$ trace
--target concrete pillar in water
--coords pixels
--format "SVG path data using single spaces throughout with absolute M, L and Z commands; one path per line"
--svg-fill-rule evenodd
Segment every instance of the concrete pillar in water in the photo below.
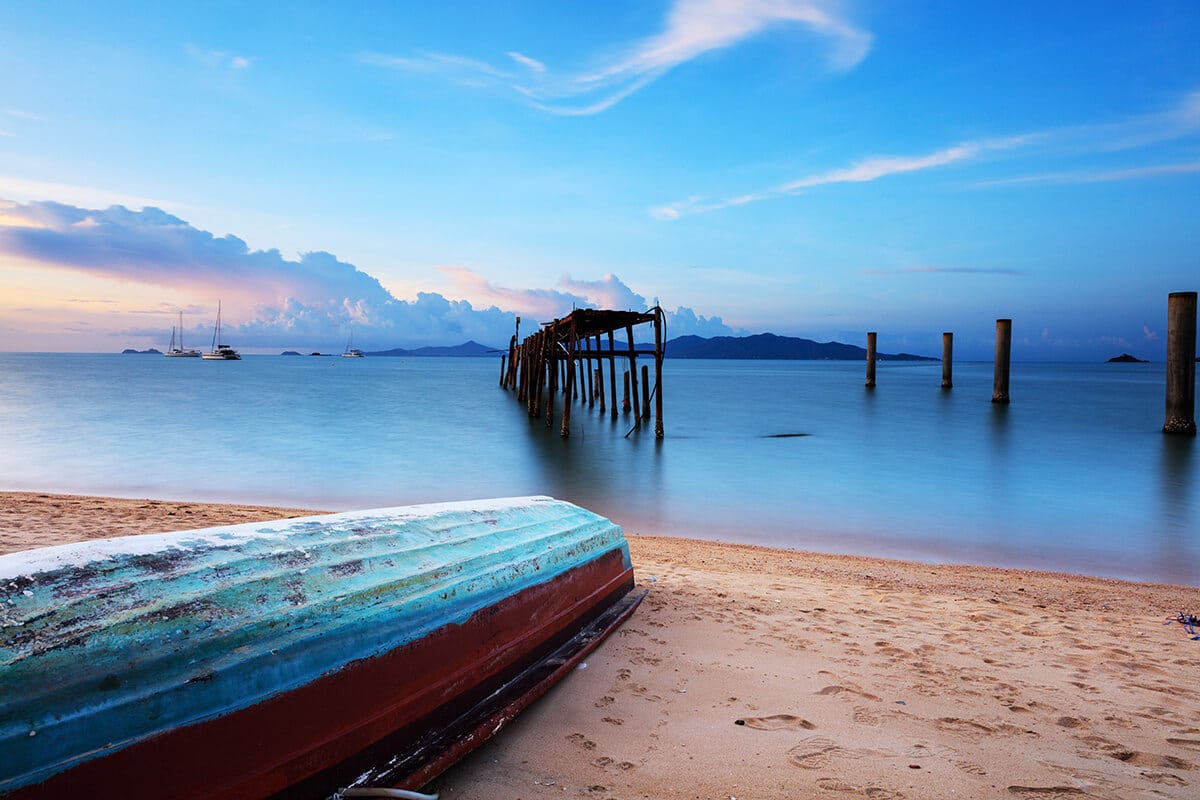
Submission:
M 945 389 L 952 388 L 953 337 L 953 332 L 943 332 L 942 374 L 941 387 Z
M 997 319 L 996 324 L 996 339 L 995 350 L 993 403 L 1007 404 L 1010 402 L 1009 391 L 1010 363 L 1012 328 L 1012 319 Z
M 1168 328 L 1166 394 L 1164 433 L 1195 436 L 1198 432 L 1195 420 L 1195 371 L 1197 324 L 1197 292 L 1179 292 L 1168 294 Z
M 876 384 L 876 346 L 877 332 L 868 332 L 867 337 L 866 376 L 865 386 L 872 389 Z

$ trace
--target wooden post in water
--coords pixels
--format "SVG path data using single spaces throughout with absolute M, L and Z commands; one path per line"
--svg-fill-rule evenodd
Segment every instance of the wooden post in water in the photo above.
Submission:
M 598 398 L 600 407 L 599 412 L 604 415 L 606 409 L 605 402 L 604 379 L 602 366 L 596 366 L 594 374 L 594 380 L 596 387 L 595 396 Z
M 614 332 L 610 330 L 608 334 L 609 354 L 608 358 L 609 362 L 609 369 L 611 396 L 611 415 L 614 420 L 618 415 L 615 360 L 614 337 Z
M 1168 328 L 1166 394 L 1164 433 L 1195 436 L 1198 432 L 1195 420 L 1195 372 L 1197 325 L 1197 292 L 1178 292 L 1168 294 Z
M 662 389 L 662 370 L 664 357 L 663 346 L 663 327 L 665 322 L 662 309 L 656 305 L 654 319 L 655 341 L 655 368 L 656 372 L 655 383 L 655 437 L 661 440 L 664 436 Z
M 649 371 L 648 365 L 643 364 L 641 368 L 642 390 L 642 411 L 641 418 L 645 420 L 649 420 L 651 415 L 650 406 L 650 394 Z
M 876 384 L 876 348 L 877 332 L 868 332 L 867 337 L 866 376 L 865 386 L 872 389 Z
M 502 353 L 500 359 L 500 371 L 499 384 L 502 388 L 505 386 L 506 372 L 506 354 Z
M 569 426 L 571 413 L 571 407 L 575 398 L 576 386 L 576 377 L 575 360 L 578 355 L 577 346 L 578 342 L 576 332 L 572 323 L 566 360 L 568 366 L 567 373 L 567 385 L 564 393 L 562 417 L 560 435 L 563 439 L 569 437 L 570 430 Z
M 1012 319 L 997 319 L 996 324 L 996 339 L 995 350 L 993 403 L 1006 404 L 1010 403 L 1009 389 L 1012 324 Z
M 953 332 L 944 332 L 943 335 L 942 373 L 941 388 L 946 389 L 952 388 L 953 337 Z
M 546 342 L 544 346 L 548 363 L 549 382 L 545 404 L 546 412 L 546 427 L 550 428 L 553 424 L 553 409 L 558 389 L 560 370 L 558 362 L 557 346 L 552 336 L 546 335 Z M 556 325 L 559 320 L 555 320 Z
M 631 390 L 630 394 L 632 403 L 633 416 L 640 421 L 641 414 L 639 405 L 638 388 L 637 368 L 633 329 L 632 325 L 626 325 L 629 351 L 628 359 L 629 365 L 629 372 L 631 384 Z
M 623 413 L 629 413 L 631 408 L 630 395 L 630 375 L 627 369 L 623 374 L 624 387 L 623 396 L 622 409 Z

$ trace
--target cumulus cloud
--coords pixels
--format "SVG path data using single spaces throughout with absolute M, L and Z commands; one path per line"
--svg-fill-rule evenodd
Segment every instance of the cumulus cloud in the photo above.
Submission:
M 413 57 L 369 54 L 361 58 L 366 63 L 402 70 L 439 74 L 454 82 L 505 87 L 546 112 L 568 115 L 588 115 L 603 112 L 677 67 L 709 53 L 738 45 L 768 30 L 786 25 L 801 26 L 824 41 L 830 70 L 850 70 L 865 58 L 873 42 L 870 34 L 854 26 L 839 13 L 841 4 L 827 0 L 675 0 L 665 19 L 662 31 L 617 49 L 592 68 L 573 75 L 553 75 L 542 61 L 525 54 L 509 50 L 505 55 L 523 68 L 519 76 L 481 61 L 446 54 L 420 53 Z
M 218 237 L 160 209 L 148 207 L 136 212 L 119 205 L 98 211 L 54 202 L 0 203 L 0 254 L 43 267 L 76 271 L 105 278 L 167 288 L 215 298 L 253 310 L 249 320 L 231 325 L 231 334 L 245 347 L 303 346 L 321 348 L 351 327 L 362 349 L 458 344 L 470 340 L 496 346 L 506 346 L 518 314 L 531 321 L 547 321 L 584 307 L 646 309 L 646 301 L 612 274 L 593 282 L 563 275 L 556 289 L 512 289 L 496 286 L 468 269 L 444 268 L 459 290 L 484 304 L 478 307 L 465 299 L 453 300 L 432 292 L 419 293 L 414 301 L 396 298 L 374 277 L 327 252 L 310 252 L 288 260 L 277 250 L 252 250 L 235 235 Z M 706 336 L 732 332 L 717 317 L 705 318 L 683 307 L 670 316 L 679 318 L 674 333 L 710 331 Z

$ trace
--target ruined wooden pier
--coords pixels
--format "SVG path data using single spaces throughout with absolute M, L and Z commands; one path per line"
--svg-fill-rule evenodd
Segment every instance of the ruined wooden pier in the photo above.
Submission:
M 518 401 L 525 403 L 531 417 L 545 416 L 547 428 L 554 424 L 554 394 L 562 392 L 561 437 L 569 437 L 572 405 L 577 401 L 593 407 L 598 401 L 601 413 L 605 412 L 605 389 L 608 388 L 610 413 L 614 419 L 618 417 L 617 382 L 617 358 L 626 359 L 620 412 L 633 413 L 636 428 L 650 419 L 650 402 L 654 399 L 654 428 L 657 439 L 664 436 L 662 405 L 662 371 L 664 356 L 664 311 L 657 305 L 645 312 L 587 309 L 578 309 L 563 318 L 542 324 L 541 329 L 518 343 L 518 335 L 512 337 L 507 358 L 502 358 L 500 384 L 516 392 Z M 634 327 L 652 323 L 654 334 L 654 349 L 639 349 L 635 343 Z M 642 364 L 639 384 L 637 356 L 654 358 L 654 385 L 650 386 L 649 365 Z M 616 340 L 618 331 L 625 333 L 626 345 L 620 350 Z M 605 384 L 605 362 L 608 366 L 607 388 Z

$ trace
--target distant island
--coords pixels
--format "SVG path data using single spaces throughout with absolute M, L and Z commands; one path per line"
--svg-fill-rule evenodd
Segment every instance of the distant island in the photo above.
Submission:
M 692 335 L 681 336 L 666 342 L 664 346 L 667 358 L 686 359 L 774 360 L 820 360 L 865 361 L 866 351 L 864 347 L 836 342 L 818 342 L 808 339 L 764 333 L 739 337 L 723 336 L 708 338 Z M 401 348 L 365 352 L 368 357 L 494 357 L 507 354 L 507 348 L 490 347 L 471 340 L 455 346 L 425 346 L 411 349 Z M 939 361 L 939 358 L 903 353 L 894 354 L 878 352 L 876 356 L 879 361 Z M 152 348 L 147 350 L 125 349 L 122 354 L 162 354 L 159 350 Z M 1109 362 L 1141 362 L 1131 355 L 1124 354 Z M 653 351 L 652 343 L 636 343 L 636 350 Z M 281 352 L 282 356 L 300 356 L 300 351 L 289 350 Z M 607 350 L 607 342 L 601 341 L 601 350 Z M 311 356 L 330 355 L 312 351 Z M 617 342 L 618 351 L 626 346 Z
M 821 343 L 807 339 L 765 333 L 741 337 L 723 336 L 708 338 L 691 335 L 678 337 L 665 343 L 666 358 L 693 359 L 796 360 L 850 360 L 865 361 L 866 348 L 835 342 Z M 491 348 L 473 341 L 469 341 L 460 345 L 447 347 L 394 348 L 387 350 L 366 352 L 367 356 L 402 357 L 470 357 L 495 356 L 507 353 L 507 348 Z M 938 358 L 902 353 L 895 354 L 877 353 L 877 359 L 884 361 L 940 361 Z M 639 343 L 634 346 L 640 350 L 653 350 L 653 344 Z M 607 350 L 607 342 L 601 341 L 601 350 Z M 617 343 L 618 350 L 625 346 Z
M 1146 360 L 1140 359 L 1128 353 L 1124 353 L 1118 356 L 1108 359 L 1106 363 L 1150 363 Z
M 866 361 L 866 348 L 835 342 L 821 343 L 807 339 L 765 333 L 741 337 L 724 336 L 705 338 L 691 335 L 669 340 L 665 346 L 667 358 L 798 360 L 851 360 Z M 876 352 L 876 358 L 881 361 L 938 361 L 941 359 L 904 353 L 890 354 Z
M 154 348 L 139 351 L 139 350 L 129 348 L 122 350 L 122 354 L 141 354 L 162 355 L 162 352 Z
M 382 351 L 367 351 L 366 356 L 403 357 L 465 357 L 494 356 L 507 351 L 507 348 L 503 351 L 480 344 L 472 340 L 456 346 L 429 346 L 412 349 L 395 348 Z

